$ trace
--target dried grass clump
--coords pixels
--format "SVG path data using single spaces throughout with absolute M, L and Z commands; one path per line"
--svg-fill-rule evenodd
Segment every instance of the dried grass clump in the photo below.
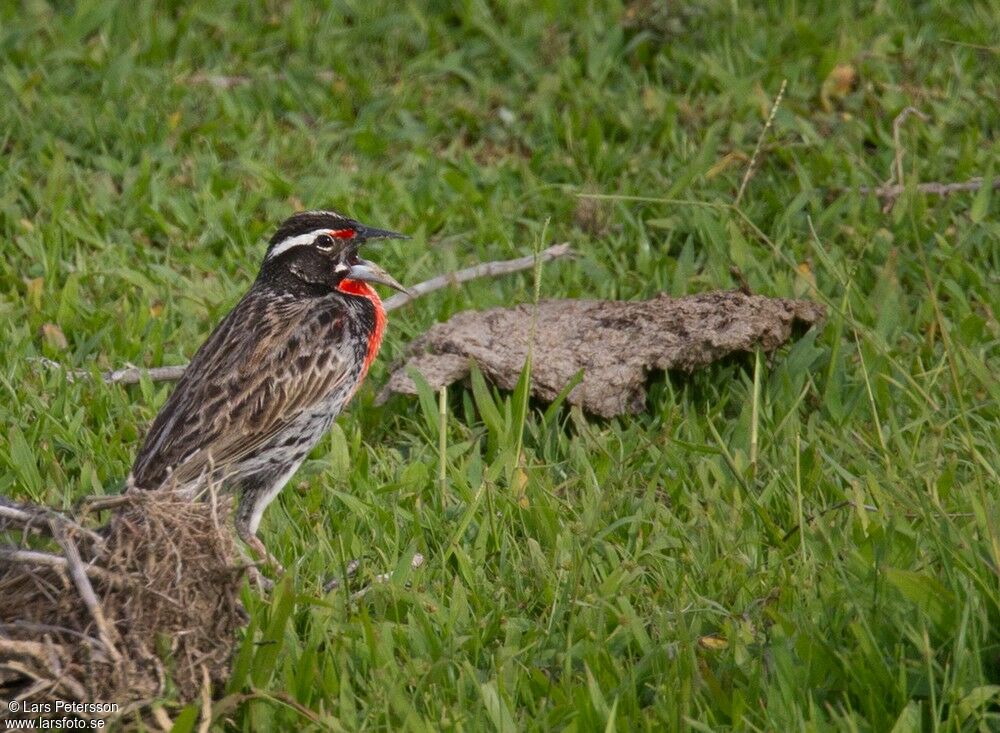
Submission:
M 238 599 L 243 573 L 228 520 L 232 504 L 228 499 L 195 503 L 165 491 L 122 496 L 106 525 L 94 529 L 53 510 L 0 499 L 0 697 L 28 702 L 66 701 L 117 703 L 119 716 L 165 694 L 187 701 L 197 698 L 205 684 L 217 689 L 226 680 L 237 631 L 245 616 Z

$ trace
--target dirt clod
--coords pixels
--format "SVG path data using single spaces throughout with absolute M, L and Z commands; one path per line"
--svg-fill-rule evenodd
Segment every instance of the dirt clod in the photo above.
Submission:
M 822 322 L 826 308 L 812 301 L 772 298 L 735 291 L 719 291 L 679 298 L 662 294 L 646 301 L 550 300 L 531 305 L 459 313 L 445 323 L 437 324 L 411 344 L 408 358 L 394 370 L 379 399 L 384 400 L 391 393 L 415 394 L 417 388 L 407 371 L 414 368 L 436 389 L 467 377 L 471 362 L 475 362 L 487 377 L 503 389 L 514 389 L 525 362 L 533 318 L 535 335 L 532 357 L 531 389 L 533 396 L 551 402 L 581 369 L 583 380 L 569 394 L 568 401 L 603 417 L 640 412 L 645 407 L 647 374 L 651 370 L 677 369 L 690 372 L 736 352 L 752 352 L 756 347 L 770 353 L 788 341 L 796 325 L 806 327 Z

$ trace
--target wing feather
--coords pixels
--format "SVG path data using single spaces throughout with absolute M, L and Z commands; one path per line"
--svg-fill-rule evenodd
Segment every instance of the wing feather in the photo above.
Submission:
M 342 348 L 345 334 L 343 306 L 335 299 L 293 299 L 267 304 L 252 291 L 223 320 L 193 358 L 187 370 L 155 420 L 133 467 L 133 484 L 143 488 L 160 488 L 167 480 L 182 485 L 210 470 L 220 473 L 267 445 L 303 412 L 320 404 L 325 397 L 355 375 L 356 368 L 347 360 L 352 350 Z

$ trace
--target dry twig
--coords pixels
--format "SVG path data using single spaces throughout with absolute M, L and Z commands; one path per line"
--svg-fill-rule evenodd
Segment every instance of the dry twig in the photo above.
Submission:
M 901 141 L 901 130 L 903 122 L 911 115 L 917 116 L 922 121 L 926 123 L 929 119 L 926 114 L 911 106 L 906 106 L 895 118 L 893 122 L 893 135 L 894 157 L 893 169 L 888 180 L 883 188 L 891 187 L 894 183 L 899 187 L 901 193 L 904 189 L 903 157 L 905 150 Z M 899 194 L 893 196 L 886 196 L 882 211 L 887 214 L 892 208 Z
M 384 304 L 386 311 L 392 311 L 408 304 L 418 298 L 446 287 L 460 284 L 483 277 L 497 277 L 533 268 L 537 259 L 535 254 L 510 260 L 486 262 L 454 272 L 443 274 L 413 286 L 410 293 L 401 293 L 388 298 Z M 164 381 L 175 381 L 181 378 L 187 365 L 178 365 L 152 368 L 127 367 L 103 373 L 101 378 L 106 384 L 137 384 L 144 376 L 153 382 Z M 571 246 L 565 242 L 548 247 L 536 255 L 542 263 L 572 254 Z M 90 378 L 91 374 L 87 369 L 65 370 L 68 381 Z M 64 370 L 63 366 L 57 362 L 44 358 L 36 358 L 36 362 L 50 368 Z
M 32 533 L 37 532 L 49 534 L 53 522 L 57 522 L 77 533 L 88 538 L 93 544 L 102 545 L 105 539 L 98 533 L 82 526 L 73 520 L 61 513 L 48 507 L 20 504 L 0 496 L 0 531 L 5 530 L 18 526 L 22 531 Z
M 249 76 L 243 75 L 235 75 L 213 74 L 202 72 L 198 72 L 187 77 L 178 79 L 177 83 L 195 86 L 196 85 L 207 85 L 219 89 L 230 89 L 250 83 L 252 80 Z
M 384 304 L 386 311 L 391 311 L 403 306 L 422 296 L 434 291 L 480 278 L 506 275 L 533 268 L 536 262 L 536 255 L 529 255 L 524 257 L 503 261 L 496 261 L 484 263 L 450 273 L 446 273 L 421 283 L 410 288 L 411 294 L 399 293 L 389 298 Z M 570 254 L 572 250 L 567 242 L 548 247 L 538 253 L 537 260 L 543 263 Z
M 91 615 L 97 628 L 98 636 L 104 647 L 107 654 L 116 662 L 121 662 L 121 655 L 116 646 L 117 635 L 108 624 L 103 608 L 88 577 L 87 572 L 75 543 L 63 526 L 53 522 L 52 527 L 53 537 L 62 549 L 67 562 L 70 575 L 73 580 L 79 594 Z
M 188 75 L 175 77 L 174 84 L 193 86 L 205 85 L 218 89 L 227 90 L 255 83 L 272 83 L 287 81 L 290 75 L 284 73 L 264 73 L 253 76 L 242 74 L 222 74 L 201 71 Z M 334 71 L 321 69 L 313 73 L 315 80 L 326 83 L 334 82 L 338 76 Z
M 6 547 L 0 547 L 0 559 L 10 563 L 21 563 L 29 565 L 57 568 L 63 570 L 71 570 L 71 563 L 63 556 L 41 551 L 21 549 Z M 88 564 L 82 567 L 86 574 L 115 586 L 122 586 L 122 578 L 100 567 Z
M 917 192 L 931 195 L 946 196 L 953 193 L 978 191 L 985 185 L 990 185 L 993 189 L 1000 190 L 1000 177 L 994 179 L 987 184 L 982 177 L 976 177 L 964 182 L 954 182 L 948 183 L 932 182 L 917 184 L 914 188 Z M 901 184 L 887 184 L 882 186 L 861 186 L 854 190 L 862 194 L 875 194 L 878 198 L 897 199 L 907 188 Z
M 915 116 L 925 123 L 930 119 L 927 115 L 914 107 L 908 106 L 895 117 L 893 123 L 893 141 L 894 153 L 892 169 L 886 183 L 880 186 L 861 186 L 854 190 L 862 194 L 873 194 L 884 201 L 882 211 L 887 214 L 892 208 L 897 200 L 906 190 L 903 158 L 906 151 L 901 139 L 901 127 L 908 117 Z M 920 193 L 941 196 L 947 196 L 954 193 L 979 191 L 984 185 L 1000 190 L 1000 177 L 987 182 L 981 177 L 976 177 L 967 181 L 942 183 L 938 182 L 917 183 L 913 189 Z
M 914 107 L 908 106 L 899 113 L 894 120 L 893 125 L 894 167 L 895 183 L 903 185 L 904 179 L 903 164 L 902 160 L 905 149 L 902 144 L 900 138 L 902 123 L 911 115 L 917 116 L 921 121 L 925 123 L 929 120 L 928 116 Z M 893 182 L 892 175 L 886 185 Z

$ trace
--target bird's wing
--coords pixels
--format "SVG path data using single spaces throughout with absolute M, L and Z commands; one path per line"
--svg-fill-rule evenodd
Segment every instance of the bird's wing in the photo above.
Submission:
M 313 407 L 355 373 L 348 360 L 352 351 L 340 349 L 345 329 L 343 308 L 336 299 L 291 299 L 266 305 L 252 290 L 217 327 L 193 358 L 184 375 L 155 420 L 133 467 L 132 480 L 137 487 L 154 489 L 168 481 L 182 485 L 209 470 L 223 471 L 269 442 L 304 410 Z

